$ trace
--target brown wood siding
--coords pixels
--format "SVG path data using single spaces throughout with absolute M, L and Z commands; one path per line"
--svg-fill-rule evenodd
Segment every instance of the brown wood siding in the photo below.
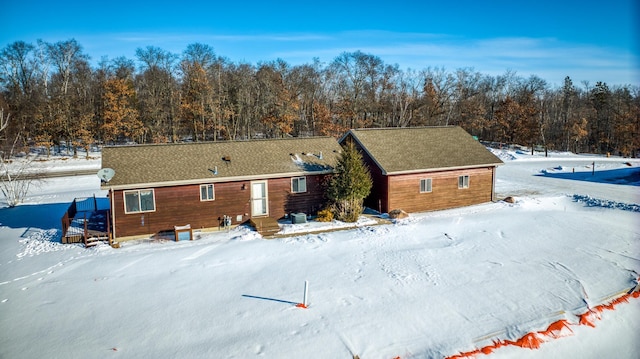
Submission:
M 382 171 L 368 153 L 364 151 L 358 143 L 354 141 L 354 144 L 361 154 L 363 158 L 363 162 L 368 168 L 373 182 L 371 191 L 368 197 L 364 201 L 364 205 L 375 210 L 387 212 L 383 210 L 388 206 L 388 183 L 387 176 L 383 175 Z
M 214 183 L 215 201 L 200 201 L 200 185 L 191 185 L 154 188 L 156 210 L 153 212 L 124 214 L 124 205 L 123 190 L 115 191 L 113 204 L 115 212 L 115 228 L 117 237 L 144 235 L 152 235 L 162 231 L 173 230 L 173 227 L 189 224 L 195 229 L 215 227 L 219 226 L 219 218 L 225 215 L 232 216 L 233 225 L 248 220 L 250 191 L 248 182 Z M 237 215 L 242 215 L 242 221 L 237 221 Z M 244 183 L 245 189 L 241 190 Z
M 489 202 L 492 200 L 493 184 L 493 173 L 496 167 L 485 167 L 474 169 L 458 170 L 402 175 L 389 176 L 389 206 L 382 211 L 387 212 L 394 209 L 401 209 L 407 212 L 420 212 L 453 208 Z M 420 179 L 432 178 L 432 193 L 420 193 Z M 469 175 L 469 188 L 458 189 L 458 176 Z
M 326 205 L 325 193 L 327 176 L 306 176 L 306 181 L 307 191 L 303 193 L 291 193 L 291 177 L 269 180 L 268 185 L 269 213 L 269 217 L 279 219 L 290 213 L 302 213 L 314 215 Z
M 119 190 L 114 192 L 112 203 L 115 214 L 115 229 L 117 237 L 124 237 L 146 235 L 153 235 L 163 231 L 172 231 L 174 226 L 180 226 L 188 224 L 194 229 L 218 227 L 220 219 L 225 215 L 230 216 L 234 225 L 248 221 L 251 215 L 250 200 L 251 192 L 250 181 L 237 181 L 239 182 L 214 183 L 215 201 L 200 201 L 200 185 L 190 185 L 154 188 L 156 210 L 152 212 L 125 214 L 123 191 Z M 291 194 L 291 177 L 268 180 L 269 217 L 280 218 L 286 213 L 299 212 L 314 214 L 325 205 L 324 190 L 322 184 L 326 176 L 306 176 L 307 188 L 307 193 Z M 242 221 L 237 221 L 239 215 Z
M 378 166 L 371 160 L 367 154 L 363 154 L 363 160 L 369 169 L 369 170 L 373 183 L 370 195 L 365 199 L 364 204 L 365 206 L 378 211 L 387 207 L 388 203 L 388 177 L 382 174 L 382 172 Z

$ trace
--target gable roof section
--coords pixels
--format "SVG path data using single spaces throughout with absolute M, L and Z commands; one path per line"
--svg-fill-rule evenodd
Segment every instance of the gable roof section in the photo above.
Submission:
M 332 137 L 315 137 L 271 140 L 233 141 L 198 143 L 103 147 L 102 154 L 102 168 L 111 168 L 115 170 L 115 176 L 103 188 L 123 189 L 132 188 L 144 188 L 185 184 L 210 183 L 240 180 L 250 180 L 313 174 L 331 173 L 341 148 Z
M 499 165 L 504 163 L 459 126 L 447 126 L 445 127 L 363 129 L 350 130 L 340 142 L 344 141 L 349 135 L 353 137 L 377 164 L 385 175 L 421 172 L 451 169 L 457 169 Z

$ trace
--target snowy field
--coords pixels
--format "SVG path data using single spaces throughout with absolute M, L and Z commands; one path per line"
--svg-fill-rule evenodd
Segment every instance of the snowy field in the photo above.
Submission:
M 156 242 L 148 240 L 125 242 L 119 250 L 104 245 L 88 249 L 78 245 L 60 245 L 60 219 L 73 197 L 103 196 L 97 176 L 51 178 L 34 189 L 24 204 L 15 208 L 0 208 L 0 358 L 354 358 L 445 358 L 546 330 L 550 324 L 564 319 L 569 326 L 534 350 L 507 345 L 479 358 L 639 358 L 640 299 L 633 298 L 599 314 L 594 327 L 579 324 L 581 316 L 601 304 L 607 304 L 637 285 L 640 269 L 640 160 L 550 153 L 550 157 L 505 151 L 495 153 L 506 162 L 498 170 L 496 187 L 497 197 L 515 196 L 517 203 L 496 202 L 458 209 L 416 214 L 392 224 L 382 225 L 363 219 L 357 227 L 319 233 L 302 231 L 338 228 L 344 224 L 284 225 L 285 238 L 265 240 L 244 226 L 227 232 L 197 233 L 195 242 Z M 99 162 L 79 160 L 50 161 L 46 170 L 55 170 L 56 166 L 99 169 Z M 309 281 L 308 309 L 299 308 L 305 279 Z

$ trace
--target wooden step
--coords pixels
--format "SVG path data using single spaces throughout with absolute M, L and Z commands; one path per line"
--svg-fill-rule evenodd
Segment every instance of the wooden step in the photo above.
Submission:
M 87 238 L 87 242 L 94 241 L 108 241 L 108 237 L 107 236 L 104 236 L 100 237 L 93 237 Z
M 101 243 L 109 244 L 109 237 L 107 236 L 92 236 L 94 237 L 90 237 L 85 240 L 85 247 L 89 247 L 97 245 Z
M 272 235 L 280 231 L 279 223 L 274 219 L 270 217 L 260 217 L 258 218 L 252 218 L 250 221 L 251 225 L 255 228 L 257 232 L 264 236 Z
M 75 235 L 71 235 L 67 234 L 67 235 L 62 237 L 61 242 L 64 244 L 68 244 L 81 243 L 85 240 L 84 239 L 82 234 Z

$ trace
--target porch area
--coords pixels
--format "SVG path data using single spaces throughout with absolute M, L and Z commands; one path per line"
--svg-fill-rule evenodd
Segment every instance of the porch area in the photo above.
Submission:
M 280 231 L 280 227 L 278 223 L 274 218 L 268 217 L 258 217 L 250 219 L 250 223 L 260 235 L 265 236 L 271 236 Z
M 62 229 L 62 235 L 61 242 L 66 244 L 71 243 L 82 243 L 87 247 L 95 245 L 101 242 L 114 246 L 111 231 L 111 221 L 109 200 L 106 198 L 97 198 L 95 196 L 84 198 L 75 198 L 61 219 Z

